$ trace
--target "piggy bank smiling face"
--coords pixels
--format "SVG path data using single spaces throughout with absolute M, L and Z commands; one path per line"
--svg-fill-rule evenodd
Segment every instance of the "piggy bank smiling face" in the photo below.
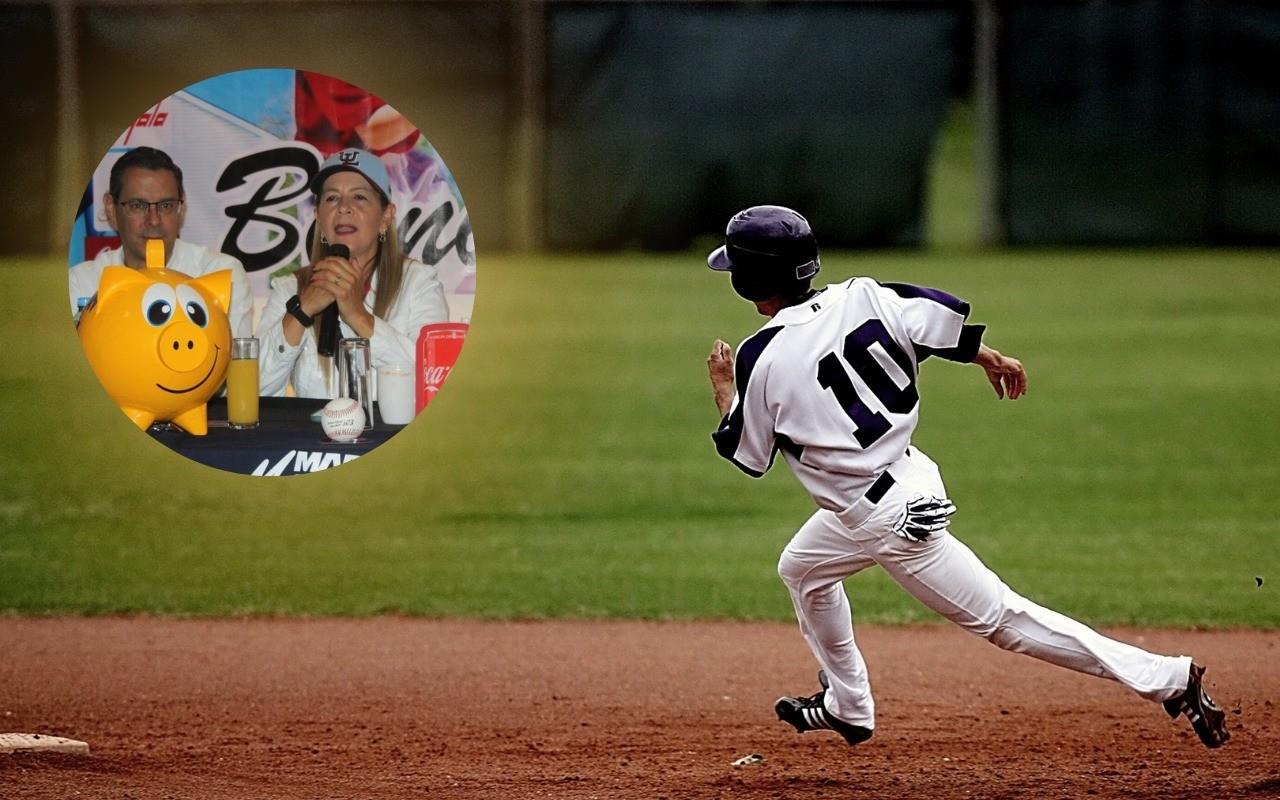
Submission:
M 78 333 L 90 365 L 110 396 L 142 430 L 156 421 L 171 421 L 191 433 L 203 436 L 207 432 L 206 401 L 221 387 L 230 361 L 230 327 L 225 313 L 230 298 L 231 272 L 226 270 L 195 278 L 173 270 L 151 269 L 138 270 L 122 266 L 104 268 L 95 301 L 81 316 Z

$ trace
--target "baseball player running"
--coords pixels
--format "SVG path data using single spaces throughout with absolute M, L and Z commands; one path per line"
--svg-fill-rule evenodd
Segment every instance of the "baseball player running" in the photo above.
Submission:
M 778 717 L 800 732 L 832 729 L 852 745 L 869 739 L 875 726 L 875 709 L 866 664 L 855 642 L 844 578 L 877 564 L 911 595 L 949 620 L 1001 647 L 1074 670 L 1119 681 L 1142 697 L 1161 703 L 1172 718 L 1185 713 L 1203 744 L 1214 749 L 1228 740 L 1224 714 L 1203 689 L 1204 668 L 1187 656 L 1161 656 L 1112 639 L 1017 594 L 947 530 L 954 510 L 934 461 L 910 443 L 919 416 L 918 369 L 929 356 L 981 366 L 998 398 L 1018 399 L 1028 391 L 1024 365 L 983 343 L 984 326 L 968 324 L 969 304 L 937 289 L 857 278 L 816 290 L 810 284 L 820 267 L 817 244 L 808 222 L 797 212 L 778 206 L 755 206 L 738 213 L 728 222 L 725 244 L 707 257 L 710 269 L 729 273 L 734 290 L 770 320 L 739 346 L 736 359 L 727 343 L 717 339 L 707 361 L 721 422 L 713 437 L 717 451 L 750 476 L 762 477 L 779 451 L 820 508 L 793 537 L 780 556 L 778 570 L 789 591 L 802 633 L 819 664 L 821 690 L 811 696 L 781 697 L 774 706 Z

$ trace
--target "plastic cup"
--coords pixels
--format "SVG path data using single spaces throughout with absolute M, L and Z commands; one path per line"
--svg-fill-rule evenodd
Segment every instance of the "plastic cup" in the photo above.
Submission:
M 398 425 L 406 425 L 415 418 L 415 371 L 411 365 L 378 368 L 377 388 L 380 419 L 387 424 Z

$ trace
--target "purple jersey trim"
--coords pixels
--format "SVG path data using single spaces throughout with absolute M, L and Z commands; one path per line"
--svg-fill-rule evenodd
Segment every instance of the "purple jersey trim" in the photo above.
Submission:
M 743 433 L 745 397 L 750 377 L 760 357 L 768 345 L 783 328 L 779 326 L 759 331 L 741 345 L 735 360 L 735 379 L 737 386 L 738 403 L 733 412 L 725 416 L 719 427 L 712 435 L 718 453 L 751 477 L 762 477 L 764 473 L 750 468 L 738 461 L 735 457 Z M 772 465 L 772 452 L 766 470 Z
M 804 446 L 797 443 L 789 437 L 775 431 L 775 438 L 776 444 L 775 451 L 780 450 L 787 453 L 798 460 L 802 457 L 804 450 Z
M 931 356 L 936 356 L 944 359 L 961 363 L 970 363 L 976 358 L 985 329 L 985 325 L 963 325 L 957 346 L 949 348 L 932 348 L 922 345 L 913 343 L 917 364 L 921 363 Z
M 893 291 L 901 297 L 906 298 L 922 298 L 936 302 L 961 315 L 967 319 L 971 309 L 969 303 L 942 290 L 905 283 L 882 283 L 881 285 Z

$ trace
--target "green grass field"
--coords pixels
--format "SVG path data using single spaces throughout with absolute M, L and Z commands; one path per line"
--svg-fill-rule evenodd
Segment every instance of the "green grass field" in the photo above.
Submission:
M 813 507 L 781 462 L 770 476 L 754 482 L 714 455 L 708 435 L 717 420 L 702 362 L 714 336 L 738 342 L 759 325 L 753 311 L 694 255 L 482 259 L 473 333 L 441 398 L 413 426 L 371 456 L 334 471 L 301 478 L 267 479 L 229 475 L 188 462 L 139 433 L 103 394 L 86 366 L 64 309 L 65 275 L 58 260 L 0 262 L 7 285 L 0 320 L 5 352 L 0 381 L 0 607 L 21 613 L 360 614 L 394 611 L 425 615 L 790 619 L 790 605 L 774 570 L 778 552 Z M 915 441 L 938 461 L 960 511 L 952 528 L 1019 591 L 1089 622 L 1280 628 L 1280 549 L 1277 545 L 1280 469 L 1280 281 L 1274 252 L 1082 252 L 1069 253 L 828 255 L 823 277 L 833 281 L 855 273 L 942 286 L 970 299 L 992 345 L 1023 358 L 1032 383 L 1025 401 L 997 403 L 978 368 L 930 361 L 922 373 L 922 422 Z M 873 570 L 849 581 L 858 621 L 915 621 L 934 617 Z

